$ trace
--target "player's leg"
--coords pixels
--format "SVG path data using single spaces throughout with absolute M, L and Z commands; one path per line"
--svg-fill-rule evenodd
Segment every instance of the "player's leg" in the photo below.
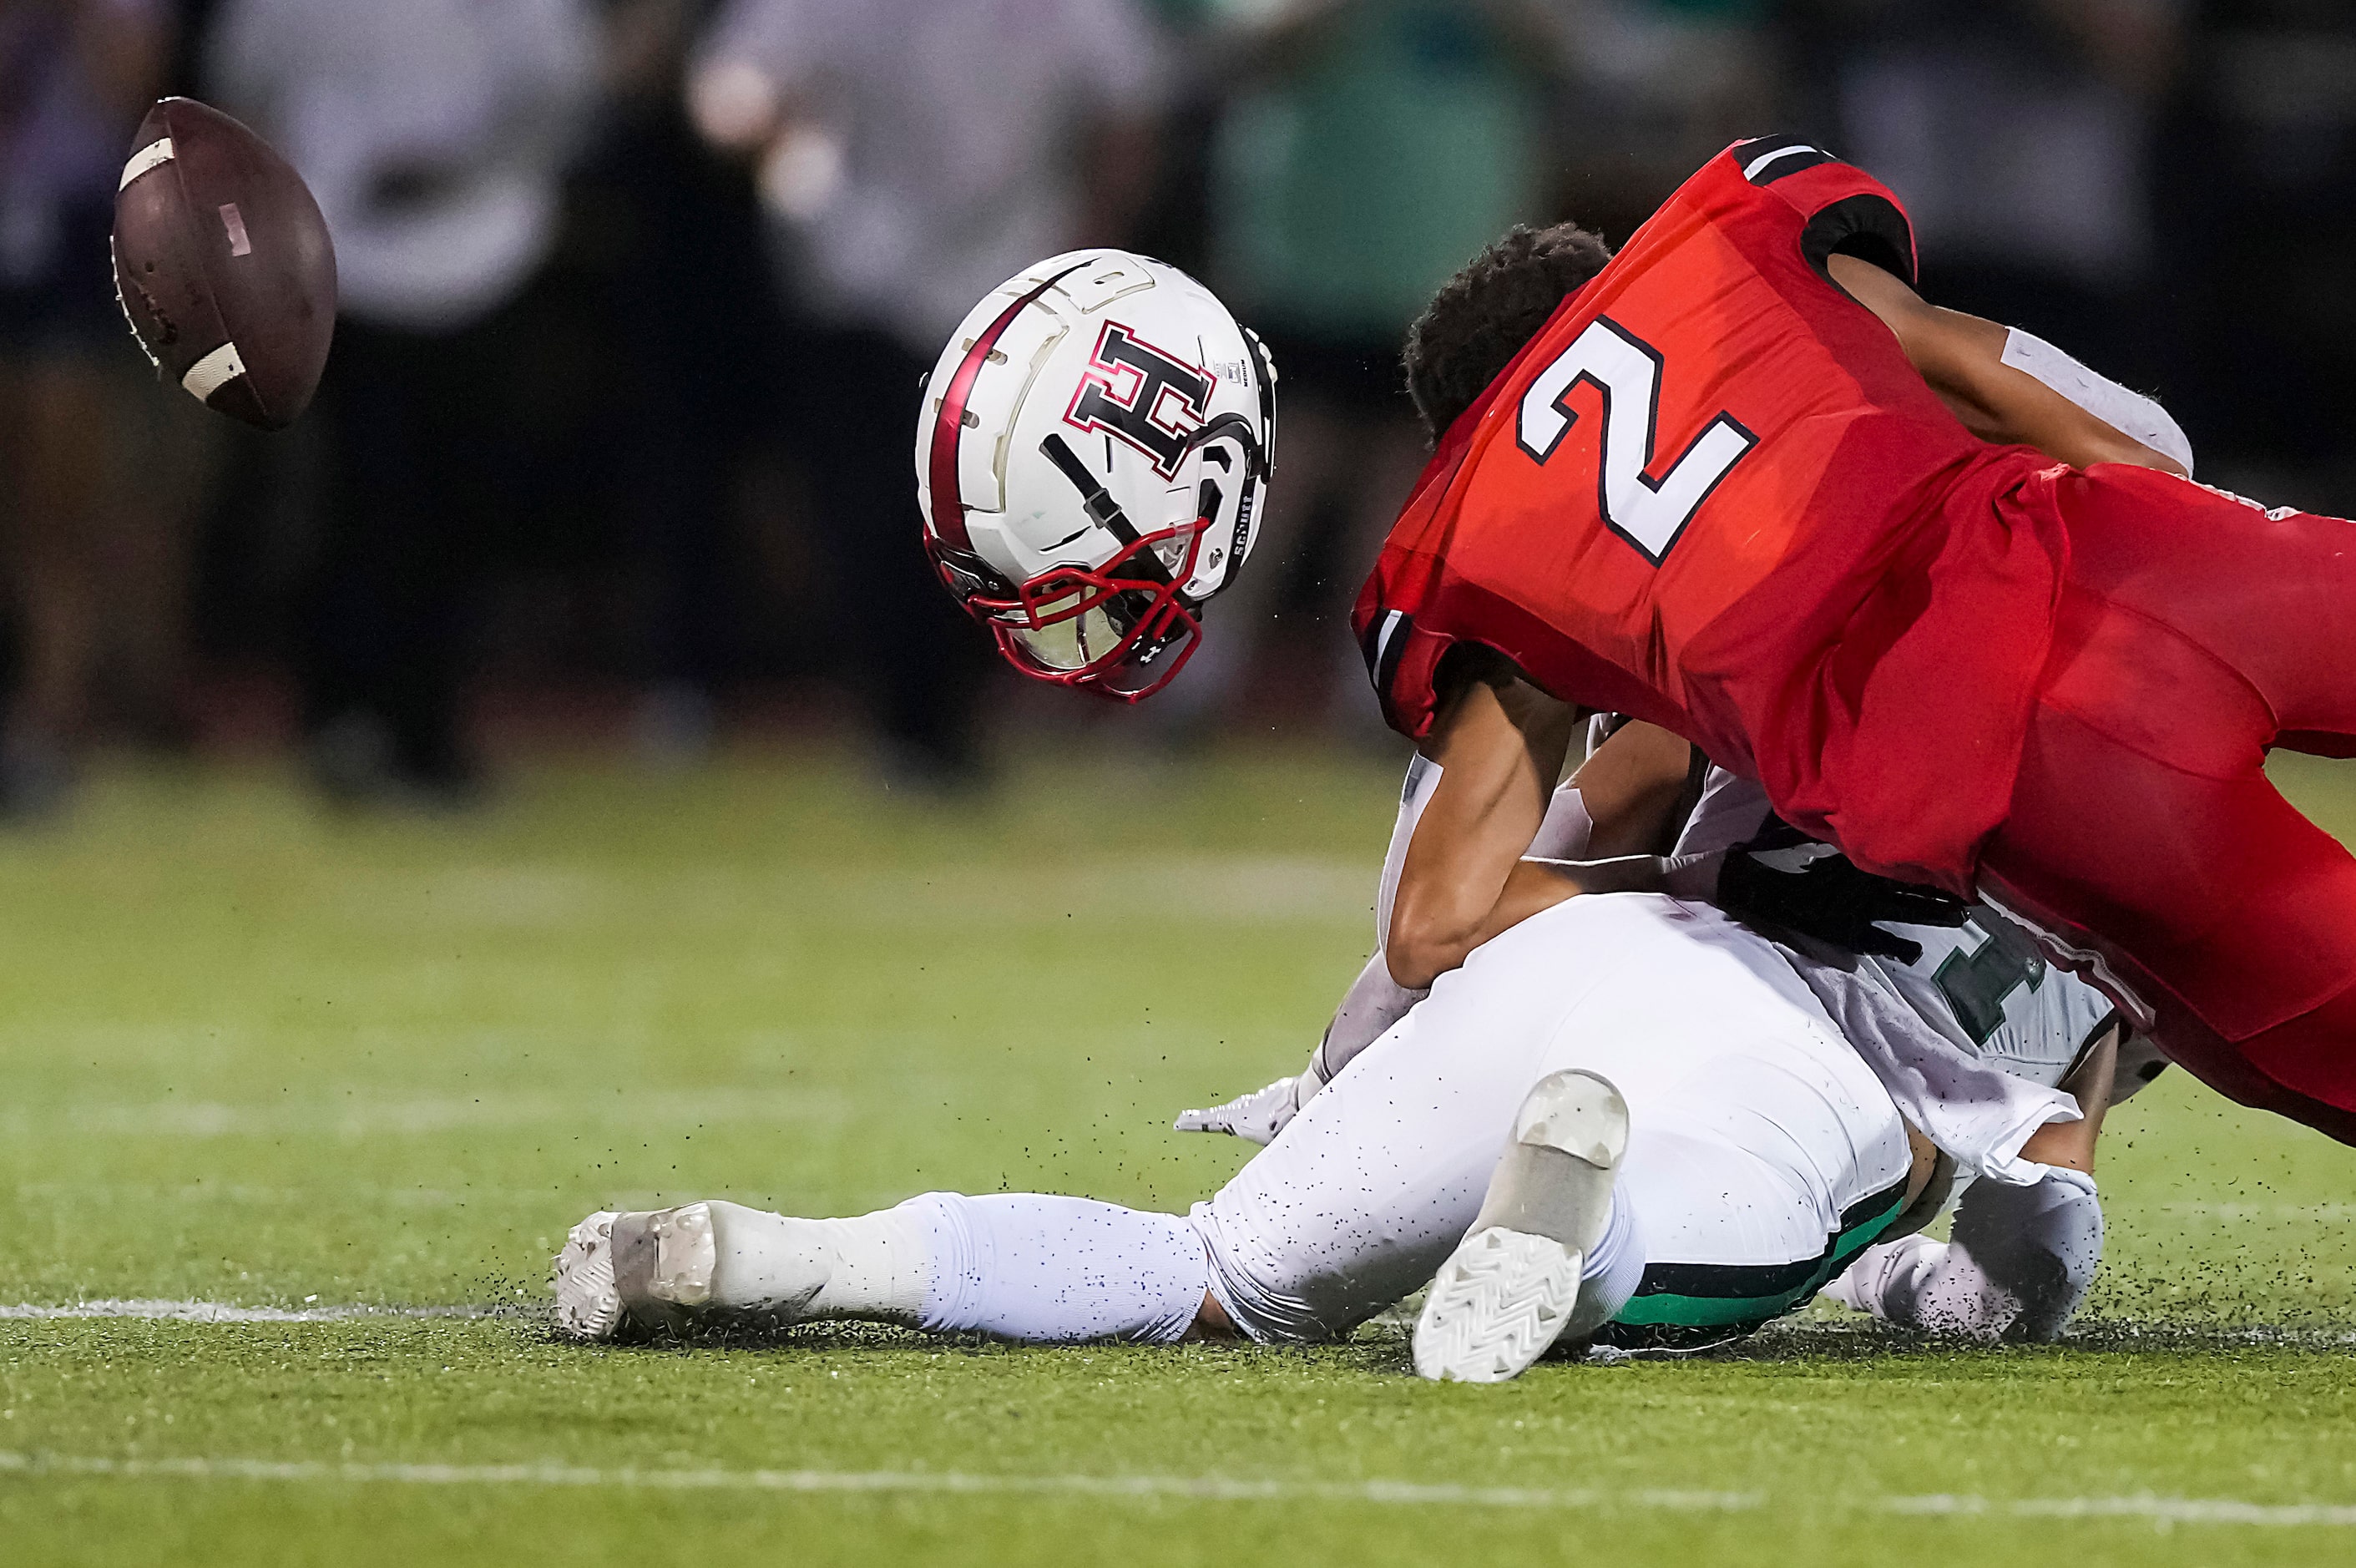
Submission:
M 1337 1337 L 1422 1284 L 1472 1224 L 1524 1092 L 1541 1076 L 1546 1047 L 1585 991 L 1607 984 L 1657 990 L 1670 1011 L 1692 995 L 1659 969 L 1679 950 L 1672 936 L 1651 925 L 1571 911 L 1539 918 L 1560 930 L 1492 944 L 1359 1058 L 1211 1200 L 1186 1217 L 1148 1215 L 1076 1198 L 928 1195 L 879 1214 L 844 1220 L 799 1220 L 713 1202 L 651 1215 L 593 1216 L 577 1227 L 558 1263 L 559 1324 L 578 1338 L 609 1338 L 634 1319 L 643 1326 L 736 1311 L 783 1322 L 846 1316 L 1049 1341 L 1099 1337 L 1174 1338 L 1187 1328 L 1208 1289 L 1223 1318 L 1258 1340 L 1312 1341 Z M 1607 1271 L 1614 1255 L 1608 1237 L 1590 1262 Z
M 2150 620 L 2173 631 L 2186 649 L 2153 673 L 2162 682 L 2195 650 L 2233 671 L 2265 709 L 2260 744 L 2335 757 L 2356 756 L 2356 522 L 2288 509 L 2264 510 L 2253 503 L 2153 470 L 2111 466 L 2062 479 L 2057 490 L 2071 543 L 2068 587 L 2082 601 Z M 2215 715 L 2182 705 L 2170 712 L 2170 739 L 2223 725 L 2216 739 L 2242 742 L 2249 714 L 2238 709 Z M 2122 638 L 2092 627 L 2081 612 L 2078 636 Z
M 96 549 L 113 425 L 109 379 L 77 356 L 51 355 L 25 365 L 16 378 L 24 394 L 13 400 L 11 442 L 22 458 L 0 470 L 12 493 L 0 506 L 0 595 L 11 598 L 20 638 L 12 682 L 0 719 L 0 811 L 37 814 L 61 802 L 70 784 L 70 754 L 83 726 L 103 595 Z
M 1565 1068 L 1601 1064 L 1633 1105 L 1633 1151 L 1651 1147 L 1631 1206 L 1615 1192 L 1609 1221 L 1581 1259 L 1580 1310 L 1598 1318 L 1616 1313 L 1653 1263 L 1826 1268 L 1857 1180 L 1905 1168 L 1905 1141 L 1887 1100 L 1774 950 L 1716 916 L 1654 897 L 1573 900 L 1487 945 L 1318 1096 L 1270 1146 L 1186 1220 L 1068 1197 L 927 1196 L 862 1219 L 807 1222 L 714 1203 L 649 1216 L 594 1216 L 576 1229 L 559 1264 L 560 1323 L 580 1337 L 609 1337 L 624 1322 L 735 1310 L 781 1321 L 849 1316 L 1040 1341 L 1178 1338 L 1209 1295 L 1234 1327 L 1262 1342 L 1336 1338 L 1422 1284 L 1473 1224 L 1524 1095 L 1537 1079 Z M 1730 1230 L 1670 1208 L 1730 1209 Z M 1697 1188 L 1676 1174 L 1688 1165 L 1714 1172 Z M 1666 1251 L 1638 1251 L 1649 1231 L 1665 1239 Z
M 1631 1117 L 1625 1100 L 1608 1080 L 1590 1071 L 1572 1069 L 1548 1074 L 1525 1098 L 1473 1224 L 1433 1279 L 1412 1339 L 1418 1374 L 1435 1380 L 1500 1381 L 1520 1374 L 1562 1336 L 1591 1332 L 1632 1294 L 1643 1258 L 1633 1245 L 1629 1204 L 1615 1200 L 1617 1178 L 1628 1144 Z M 1587 1281 L 1586 1259 L 1612 1248 L 1616 1227 L 1623 1279 Z
M 2163 474 L 2110 467 L 2062 479 L 2056 491 L 2072 546 L 2054 648 L 2031 723 L 2008 819 L 1983 850 L 1982 884 L 1996 900 L 2046 932 L 2059 953 L 2103 984 L 2173 1058 L 2234 1100 L 2286 1114 L 2349 1142 L 2356 1133 L 2356 859 L 2284 801 L 2264 775 L 2265 751 L 2277 745 L 2332 755 L 2356 755 L 2356 523 L 2283 510 L 2268 511 Z
M 1990 901 L 2042 933 L 2051 952 L 2103 987 L 2169 1058 L 2236 1102 L 2289 1116 L 2343 1142 L 2356 1143 L 2356 858 L 2283 800 L 2255 765 L 2237 778 L 2190 775 L 2126 748 L 2071 715 L 2041 709 L 2033 723 L 2012 814 L 1982 857 L 1981 888 Z M 2107 815 L 2132 825 L 2132 832 L 2104 835 L 2086 825 Z
M 1561 1330 L 1578 1336 L 1625 1312 L 1632 1330 L 1740 1332 L 1799 1300 L 1872 1239 L 1903 1198 L 1910 1160 L 1902 1126 L 1887 1096 L 1774 949 L 1712 912 L 1644 895 L 1572 900 L 1491 941 L 1311 1102 L 1269 1149 L 1195 1213 L 1212 1253 L 1214 1292 L 1238 1328 L 1261 1341 L 1338 1337 L 1427 1281 L 1477 1225 L 1528 1087 L 1551 1074 L 1579 1069 L 1610 1082 L 1628 1105 L 1628 1151 L 1615 1176 L 1604 1233 L 1581 1249 L 1577 1305 Z M 1503 1343 L 1482 1328 L 1464 1339 Z
M 1067 1322 L 1116 1337 L 1129 1325 L 1163 1324 L 1186 1263 L 1197 1305 L 1207 1289 L 1222 1318 L 1256 1340 L 1305 1342 L 1335 1338 L 1421 1285 L 1473 1219 L 1520 1097 L 1542 1072 L 1537 1064 L 1548 1035 L 1582 988 L 1577 977 L 1590 955 L 1525 940 L 1487 948 L 1359 1057 L 1211 1200 L 1186 1216 L 1144 1215 L 1071 1199 L 958 1199 L 969 1240 L 959 1240 L 955 1217 L 938 1208 L 898 1247 L 916 1279 L 885 1287 L 901 1265 L 884 1262 L 883 1232 L 941 1194 L 855 1220 L 763 1222 L 797 1230 L 782 1262 L 759 1263 L 759 1284 L 718 1286 L 726 1301 L 789 1322 L 824 1315 L 884 1316 L 916 1326 L 980 1328 L 1017 1337 L 1055 1337 Z M 631 1317 L 653 1321 L 711 1311 L 712 1275 L 734 1249 L 693 1233 L 711 1220 L 595 1215 L 578 1226 L 558 1262 L 559 1323 L 578 1337 L 610 1338 Z M 1044 1290 L 1068 1313 L 1053 1321 L 1005 1306 Z M 834 1253 L 854 1250 L 843 1289 L 823 1296 L 814 1280 L 834 1278 Z M 754 1232 L 730 1207 L 709 1205 L 723 1230 Z M 676 1265 L 663 1262 L 663 1232 L 680 1228 Z M 1002 1231 L 1029 1227 L 1021 1243 L 1000 1244 Z M 633 1259 L 652 1232 L 653 1262 Z
M 578 1337 L 608 1338 L 629 1320 L 709 1313 L 713 1299 L 787 1322 L 827 1315 L 884 1316 L 917 1327 L 975 1328 L 1019 1338 L 1176 1337 L 1188 1325 L 1171 1316 L 1190 1288 L 1197 1306 L 1207 1289 L 1223 1319 L 1256 1340 L 1303 1342 L 1335 1338 L 1421 1285 L 1471 1225 L 1522 1095 L 1543 1072 L 1539 1057 L 1569 1006 L 1608 976 L 1644 981 L 1607 947 L 1610 924 L 1576 917 L 1569 947 L 1533 935 L 1491 944 L 1363 1054 L 1211 1200 L 1186 1216 L 1144 1215 L 1072 1198 L 959 1198 L 936 1194 L 859 1220 L 801 1221 L 707 1204 L 693 1218 L 593 1216 L 577 1228 L 559 1262 L 559 1322 Z M 712 1279 L 731 1272 L 735 1233 L 780 1235 L 739 1285 Z M 899 1277 L 880 1237 L 900 1225 L 915 1283 L 859 1285 Z M 854 1251 L 841 1290 L 820 1292 L 843 1251 Z M 664 1234 L 676 1229 L 676 1263 L 665 1262 Z M 1045 1297 L 1058 1309 L 1048 1315 L 1021 1305 Z
M 1580 1065 L 1577 1051 L 1555 1047 L 1598 993 L 1622 990 L 1655 998 L 1648 1014 L 1665 1015 L 1702 1004 L 1671 968 L 1683 948 L 1644 913 L 1666 899 L 1578 899 L 1541 914 L 1481 948 L 1308 1102 L 1272 1144 L 1193 1214 L 1213 1262 L 1212 1293 L 1238 1330 L 1263 1343 L 1336 1339 L 1424 1284 L 1474 1224 L 1526 1095 L 1552 1070 Z M 1581 1278 L 1611 1275 L 1627 1238 L 1624 1225 L 1582 1251 Z
M 1569 1053 L 1626 1090 L 1631 1131 L 1612 1197 L 1622 1264 L 1609 1279 L 1592 1278 L 1556 1332 L 1526 1333 L 1517 1318 L 1536 1318 L 1534 1292 L 1495 1290 L 1481 1278 L 1511 1261 L 1477 1225 L 1437 1279 L 1417 1341 L 1419 1369 L 1427 1374 L 1490 1381 L 1519 1372 L 1556 1337 L 1635 1347 L 1695 1344 L 1739 1337 L 1798 1305 L 1870 1242 L 1908 1201 L 1912 1162 L 1896 1107 L 1772 947 L 1712 911 L 1660 902 L 1685 951 L 1675 979 L 1696 1005 L 1664 1008 L 1614 991 L 1591 997 L 1574 1047 L 1568 1035 L 1547 1052 L 1549 1063 Z M 1510 1158 L 1501 1165 L 1483 1213 L 1499 1207 L 1499 1184 L 1524 1182 Z M 1457 1319 L 1443 1334 L 1442 1310 Z
M 1205 1304 L 1209 1270 L 1201 1241 L 1186 1219 L 1087 1199 L 1046 1195 L 930 1193 L 870 1215 L 847 1219 L 801 1219 L 714 1199 L 656 1212 L 594 1215 L 574 1228 L 557 1263 L 559 1326 L 575 1338 L 609 1339 L 628 1326 L 681 1328 L 702 1320 L 782 1324 L 867 1319 L 941 1333 L 975 1332 L 1030 1343 L 1075 1343 L 1103 1339 L 1166 1344 L 1185 1335 Z

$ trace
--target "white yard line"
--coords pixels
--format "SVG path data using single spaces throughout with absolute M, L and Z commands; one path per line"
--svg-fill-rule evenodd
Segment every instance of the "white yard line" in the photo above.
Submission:
M 2356 1506 L 2320 1504 L 2266 1505 L 2219 1498 L 2171 1498 L 2148 1496 L 1995 1500 L 1968 1494 L 1884 1498 L 1878 1505 L 1887 1511 L 1915 1515 L 1994 1515 L 2021 1518 L 2138 1518 L 2164 1524 L 2183 1523 L 2232 1525 L 2356 1527 Z
M 2356 1204 L 2335 1202 L 2306 1204 L 2209 1201 L 2180 1201 L 2158 1204 L 2159 1212 L 2171 1215 L 2211 1219 L 2222 1221 L 2280 1220 L 2330 1223 L 2346 1223 L 2356 1219 Z
M 0 1474 L 88 1476 L 128 1479 L 457 1486 L 594 1487 L 664 1490 L 1076 1496 L 1226 1501 L 1322 1501 L 1552 1510 L 1612 1508 L 1676 1512 L 1744 1512 L 1769 1505 L 1764 1493 L 1661 1489 L 1546 1489 L 1387 1481 L 1336 1483 L 1204 1477 L 971 1474 L 963 1472 L 681 1469 L 605 1469 L 544 1463 L 515 1465 L 359 1464 L 220 1458 L 124 1459 L 0 1451 Z M 2145 1520 L 2159 1525 L 2356 1528 L 2356 1504 L 2258 1504 L 2226 1498 L 2175 1498 L 2152 1496 L 1997 1499 L 1963 1493 L 1858 1498 L 1856 1508 L 1913 1516 Z M 209 1324 L 293 1324 L 373 1318 L 466 1319 L 497 1316 L 493 1310 L 469 1305 L 256 1307 L 209 1301 L 108 1298 L 66 1305 L 0 1304 L 0 1320 L 119 1319 Z
M 1762 1507 L 1763 1494 L 1649 1489 L 1618 1493 L 1385 1481 L 1333 1483 L 1202 1477 L 980 1474 L 964 1472 L 682 1469 L 608 1469 L 547 1463 L 485 1466 L 337 1463 L 217 1458 L 111 1459 L 0 1451 L 0 1474 L 273 1482 L 840 1493 L 1058 1494 L 1116 1498 L 1174 1498 L 1220 1501 L 1326 1500 L 1391 1505 L 1564 1509 L 1613 1506 L 1688 1512 L 1740 1511 Z
M 215 1181 L 161 1184 L 43 1181 L 17 1183 L 13 1189 L 18 1199 L 48 1204 L 68 1202 L 82 1208 L 147 1205 L 160 1202 L 268 1206 L 317 1206 L 322 1200 L 321 1187 L 277 1187 Z M 333 1199 L 355 1208 L 371 1206 L 433 1208 L 474 1206 L 527 1207 L 556 1201 L 579 1202 L 573 1192 L 552 1186 L 544 1188 L 491 1187 L 454 1189 L 338 1180 L 330 1190 Z M 605 1196 L 644 1196 L 650 1201 L 627 1205 L 633 1208 L 658 1208 L 654 1193 L 637 1192 Z
M 1397 1481 L 1338 1482 L 1255 1480 L 1211 1477 L 985 1474 L 966 1472 L 597 1468 L 551 1463 L 477 1466 L 340 1463 L 204 1457 L 124 1459 L 0 1451 L 0 1474 L 312 1484 L 567 1487 L 865 1494 L 1062 1495 L 1119 1499 L 1175 1498 L 1214 1501 L 1332 1501 L 1394 1506 L 1547 1510 L 1616 1509 L 1690 1513 L 1751 1511 L 1765 1508 L 1772 1499 L 1757 1492 L 1520 1488 Z M 2145 1520 L 2156 1524 L 2356 1528 L 2356 1506 L 2315 1504 L 2264 1505 L 2229 1499 L 2135 1497 L 1994 1499 L 1968 1494 L 1860 1498 L 1864 1509 L 1906 1515 Z
M 85 1104 L 0 1111 L 0 1135 L 16 1140 L 53 1134 L 62 1128 L 86 1136 L 208 1138 L 269 1135 L 343 1138 L 427 1136 L 455 1132 L 558 1124 L 584 1130 L 671 1133 L 707 1125 L 751 1123 L 797 1127 L 847 1121 L 847 1098 L 838 1090 L 715 1090 L 710 1092 L 594 1093 L 495 1092 L 473 1099 L 436 1098 L 376 1101 L 356 1098 L 252 1105 L 166 1101 L 128 1104 Z
M 304 1323 L 384 1317 L 423 1319 L 472 1319 L 498 1316 L 494 1311 L 475 1305 L 392 1306 L 350 1305 L 287 1308 L 258 1307 L 197 1300 L 101 1298 L 66 1305 L 0 1304 L 0 1320 L 119 1319 L 216 1324 Z
M 408 1305 L 364 1304 L 312 1305 L 285 1308 L 192 1299 L 93 1298 L 67 1304 L 0 1303 L 0 1321 L 114 1319 L 227 1325 L 328 1322 L 384 1318 L 405 1319 L 487 1319 L 505 1317 L 530 1303 Z M 2201 1327 L 2185 1332 L 2202 1342 L 2292 1349 L 2339 1350 L 2356 1345 L 2356 1331 L 2306 1330 L 2254 1326 L 2243 1328 Z M 2137 1337 L 2136 1325 L 2100 1323 L 2086 1326 L 2096 1341 Z M 1592 1352 L 1606 1359 L 1675 1353 Z M 1401 1327 L 1412 1320 L 1395 1310 L 1384 1317 Z M 2167 1327 L 2151 1329 L 2151 1337 L 2164 1342 L 2175 1336 Z M 632 1195 L 649 1204 L 656 1200 L 653 1195 Z M 2064 1339 L 2062 1348 L 2071 1348 L 2074 1341 Z M 1924 1511 L 1939 1511 L 1926 1503 Z

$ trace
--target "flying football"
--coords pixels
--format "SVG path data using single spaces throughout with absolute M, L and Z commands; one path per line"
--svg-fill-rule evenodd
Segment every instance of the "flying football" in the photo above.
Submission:
M 281 430 L 304 413 L 318 385 L 329 349 L 336 311 L 337 278 L 332 241 L 318 207 L 299 176 L 267 143 L 238 121 L 194 100 L 174 97 L 158 101 L 144 120 L 122 175 L 116 203 L 113 251 L 117 291 L 126 319 L 160 373 L 216 411 L 262 429 Z

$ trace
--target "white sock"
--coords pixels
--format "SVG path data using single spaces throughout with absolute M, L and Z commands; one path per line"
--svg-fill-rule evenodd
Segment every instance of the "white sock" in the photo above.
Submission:
M 916 1326 L 921 1317 L 930 1273 L 926 1231 L 921 1218 L 903 1206 L 857 1218 L 812 1219 L 784 1216 L 714 1200 L 707 1205 L 712 1214 L 715 1260 L 710 1294 L 712 1305 L 732 1309 L 787 1309 L 801 1316 L 870 1319 Z
M 1581 1283 L 1570 1319 L 1562 1333 L 1572 1339 L 1593 1334 L 1618 1315 L 1634 1294 L 1641 1283 L 1646 1261 L 1644 1245 L 1635 1225 L 1632 1206 L 1615 1187 L 1604 1234 L 1582 1261 Z

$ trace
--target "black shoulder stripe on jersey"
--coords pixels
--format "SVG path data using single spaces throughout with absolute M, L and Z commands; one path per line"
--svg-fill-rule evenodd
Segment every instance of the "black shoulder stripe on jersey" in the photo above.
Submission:
M 1375 681 L 1379 661 L 1378 654 L 1382 631 L 1391 623 L 1392 612 L 1383 610 L 1371 619 L 1358 638 L 1360 652 L 1370 680 Z
M 1378 695 L 1387 703 L 1397 672 L 1413 632 L 1412 618 L 1401 611 L 1384 611 L 1369 622 L 1359 646 L 1372 682 Z
M 1740 145 L 1735 153 L 1747 180 L 1762 186 L 1808 168 L 1839 161 L 1835 156 L 1799 137 L 1772 136 Z
M 1913 287 L 1917 284 L 1912 228 L 1902 211 L 1888 197 L 1862 192 L 1831 203 L 1810 219 L 1802 234 L 1802 251 L 1812 267 L 1829 281 L 1828 260 L 1835 253 L 1854 255 L 1882 268 Z
M 1734 153 L 1738 162 L 1747 167 L 1758 156 L 1789 148 L 1812 146 L 1805 139 L 1795 135 L 1772 134 L 1751 139 L 1735 144 Z

